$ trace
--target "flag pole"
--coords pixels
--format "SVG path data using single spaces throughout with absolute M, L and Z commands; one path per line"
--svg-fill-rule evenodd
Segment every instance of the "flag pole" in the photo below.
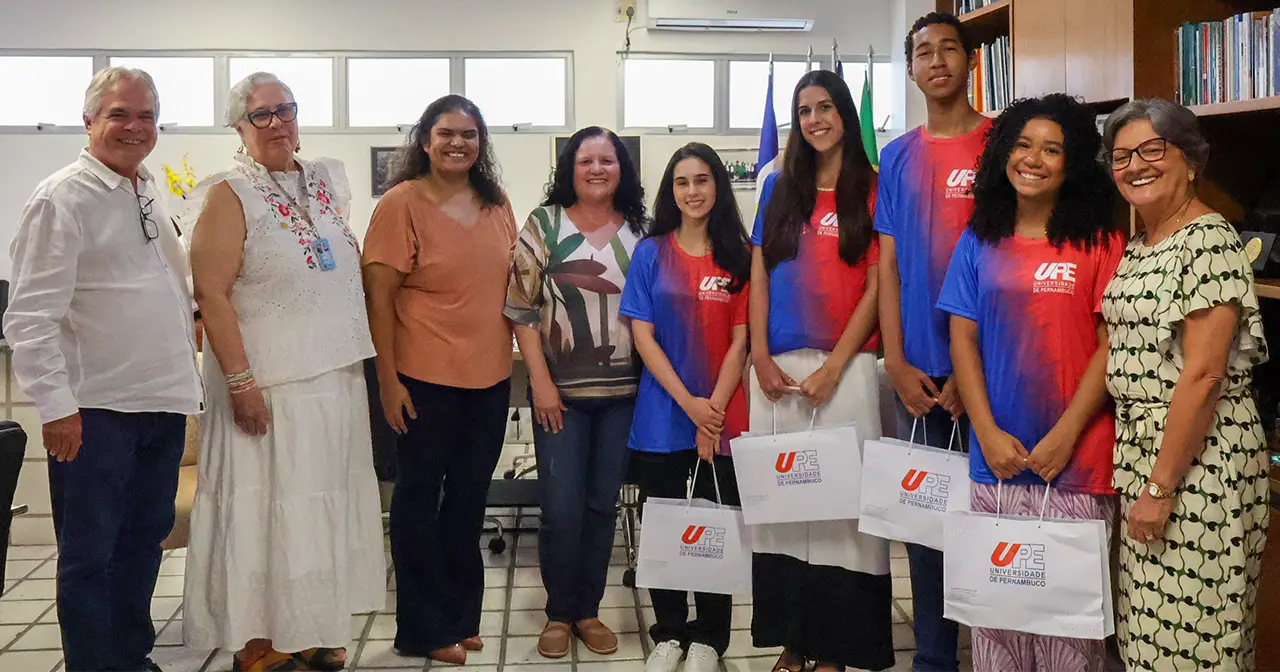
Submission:
M 772 76 L 774 72 L 774 53 L 770 51 L 768 59 L 768 71 L 770 76 Z
M 807 72 L 812 70 L 813 54 L 813 49 L 811 45 L 808 48 L 806 59 L 806 63 L 805 67 Z
M 839 60 L 838 53 L 838 44 L 836 38 L 832 38 L 831 59 L 831 71 L 837 72 Z
M 874 58 L 875 52 L 873 46 L 869 45 L 868 48 L 866 79 L 869 87 L 874 88 Z

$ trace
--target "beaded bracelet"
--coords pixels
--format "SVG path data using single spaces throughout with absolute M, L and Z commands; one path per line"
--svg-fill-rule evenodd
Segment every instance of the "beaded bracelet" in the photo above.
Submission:
M 245 381 L 253 378 L 253 374 L 252 370 L 247 368 L 243 372 L 225 375 L 225 382 L 229 385 Z
M 228 384 L 228 392 L 232 395 L 238 395 L 258 388 L 256 382 L 252 377 L 248 379 L 234 384 Z

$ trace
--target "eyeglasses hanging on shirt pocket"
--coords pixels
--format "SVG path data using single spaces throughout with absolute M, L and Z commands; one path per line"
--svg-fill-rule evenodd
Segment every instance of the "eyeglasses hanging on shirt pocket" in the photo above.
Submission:
M 153 207 L 154 199 L 139 194 L 138 197 L 140 212 L 140 220 L 143 233 L 147 243 L 156 240 L 159 236 L 159 227 L 151 217 Z

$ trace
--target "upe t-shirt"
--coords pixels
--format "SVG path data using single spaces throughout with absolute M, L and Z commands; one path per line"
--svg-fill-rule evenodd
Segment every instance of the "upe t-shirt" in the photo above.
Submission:
M 731 345 L 733 327 L 747 324 L 748 286 L 735 293 L 729 293 L 730 276 L 716 264 L 712 255 L 694 256 L 681 249 L 671 234 L 641 240 L 635 247 L 619 312 L 632 319 L 653 323 L 655 339 L 687 390 L 696 397 L 709 398 L 714 390 L 722 364 Z M 665 453 L 695 448 L 697 427 L 646 366 L 642 372 L 628 445 L 638 451 Z M 727 454 L 729 441 L 746 429 L 747 412 L 744 391 L 739 383 L 730 399 L 721 438 L 721 454 Z
M 969 230 L 958 241 L 938 304 L 938 309 L 975 321 L 989 402 L 997 427 L 1018 439 L 1029 452 L 1046 436 L 1067 409 L 1098 346 L 1099 302 L 1121 259 L 1125 244 L 1119 232 L 1111 235 L 1105 246 L 1095 245 L 1089 251 L 1070 243 L 1057 250 L 1047 239 L 1031 239 L 1015 235 L 993 246 L 983 243 Z M 1094 416 L 1078 439 L 1073 456 L 1054 484 L 1066 492 L 1113 494 L 1112 479 L 1115 421 L 1110 406 Z M 976 433 L 971 431 L 970 474 L 975 483 L 994 484 L 997 480 L 985 460 Z M 1043 480 L 1029 468 L 1007 482 L 1015 484 L 1044 484 Z
M 780 262 L 769 274 L 768 344 L 771 355 L 809 348 L 828 352 L 834 349 L 858 304 L 865 295 L 869 272 L 879 259 L 879 242 L 874 236 L 862 258 L 854 265 L 847 264 L 839 257 L 839 233 L 835 191 L 819 191 L 809 224 L 802 230 L 795 258 Z M 778 172 L 766 177 L 750 242 L 757 246 L 763 245 L 765 212 L 777 180 Z M 880 338 L 878 328 L 868 338 L 860 351 L 874 353 L 879 349 Z M 874 213 L 876 206 L 876 184 L 872 182 L 868 208 Z
M 888 144 L 882 152 L 875 229 L 882 234 L 893 236 L 900 283 L 900 300 L 904 356 L 909 364 L 934 377 L 946 377 L 952 374 L 947 316 L 935 307 L 953 250 L 973 211 L 972 185 L 976 176 L 977 162 L 985 147 L 986 134 L 993 123 L 988 119 L 968 134 L 951 138 L 932 137 L 920 126 Z

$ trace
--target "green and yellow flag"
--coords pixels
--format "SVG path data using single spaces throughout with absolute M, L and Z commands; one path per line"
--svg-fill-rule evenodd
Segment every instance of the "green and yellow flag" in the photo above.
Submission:
M 864 79 L 859 112 L 859 123 L 861 130 L 863 145 L 872 166 L 878 170 L 879 162 L 874 119 L 872 105 L 872 92 L 870 82 L 870 71 L 871 66 L 869 62 L 867 75 Z

